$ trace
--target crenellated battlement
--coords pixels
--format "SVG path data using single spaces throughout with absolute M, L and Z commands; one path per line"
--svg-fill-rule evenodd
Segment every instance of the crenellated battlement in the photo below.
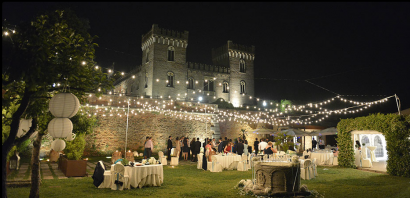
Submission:
M 230 73 L 230 68 L 226 67 L 211 65 L 204 64 L 200 63 L 186 62 L 187 68 L 192 69 L 207 71 L 222 73 Z
M 183 47 L 186 48 L 188 44 L 188 40 L 189 32 L 187 31 L 181 32 L 173 30 L 169 30 L 164 28 L 160 28 L 157 24 L 153 24 L 151 30 L 147 33 L 144 35 L 142 35 L 142 48 L 143 50 L 148 46 L 155 42 L 179 47 Z
M 228 40 L 227 44 L 215 49 L 213 47 L 212 52 L 212 58 L 214 62 L 223 62 L 223 60 L 229 57 L 237 57 L 250 60 L 254 60 L 255 56 L 255 46 L 246 46 L 238 44 L 233 43 L 232 41 Z

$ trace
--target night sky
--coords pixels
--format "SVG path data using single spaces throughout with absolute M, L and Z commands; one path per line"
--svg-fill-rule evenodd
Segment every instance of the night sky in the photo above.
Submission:
M 254 45 L 256 49 L 255 68 L 255 95 L 263 99 L 285 99 L 311 101 L 325 100 L 340 94 L 347 98 L 362 101 L 370 101 L 397 94 L 402 102 L 402 109 L 410 108 L 410 96 L 410 71 L 410 3 L 242 3 L 130 3 L 53 3 L 2 3 L 2 18 L 13 24 L 32 19 L 37 13 L 61 7 L 70 8 L 81 18 L 88 18 L 91 27 L 90 34 L 100 37 L 94 41 L 100 45 L 96 50 L 96 62 L 103 67 L 109 67 L 115 61 L 115 69 L 127 72 L 141 64 L 141 35 L 147 33 L 155 22 L 162 28 L 180 31 L 189 30 L 189 38 L 187 52 L 187 61 L 192 62 L 211 64 L 211 50 L 226 44 L 227 40 L 244 45 Z M 397 112 L 396 103 L 393 99 L 378 110 L 386 112 Z

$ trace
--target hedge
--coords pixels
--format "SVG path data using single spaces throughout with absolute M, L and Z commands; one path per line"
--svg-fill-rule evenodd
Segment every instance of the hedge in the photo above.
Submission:
M 387 171 L 390 175 L 410 177 L 410 115 L 405 116 L 393 114 L 382 114 L 374 114 L 367 116 L 348 119 L 342 119 L 337 126 L 338 132 L 337 143 L 338 141 L 339 150 L 338 161 L 340 166 L 345 167 L 350 167 L 355 168 L 354 161 L 354 151 L 353 142 L 351 138 L 351 131 L 356 130 L 374 130 L 380 132 L 385 136 L 387 147 L 386 147 L 388 155 L 387 164 Z

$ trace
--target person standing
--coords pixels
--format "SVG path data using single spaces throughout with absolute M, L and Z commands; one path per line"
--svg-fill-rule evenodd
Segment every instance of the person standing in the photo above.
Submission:
M 145 149 L 145 145 L 149 139 L 149 137 L 147 136 L 145 141 L 144 142 L 144 154 L 143 152 L 144 159 L 147 159 L 147 150 Z
M 228 142 L 229 142 L 227 137 L 225 137 L 225 141 L 223 141 L 223 151 L 228 144 Z
M 191 153 L 190 155 L 191 149 L 189 137 L 186 137 L 187 142 L 188 146 L 188 160 L 192 159 L 191 158 Z
M 212 141 L 212 149 L 216 151 L 217 146 L 216 143 L 215 138 L 213 138 Z
M 317 142 L 313 136 L 312 141 L 312 150 L 315 150 L 317 145 Z
M 181 153 L 181 149 L 180 145 L 181 143 L 179 139 L 179 137 L 177 137 L 176 140 L 176 146 L 174 154 L 179 160 L 179 154 Z
M 259 148 L 259 142 L 257 137 L 254 142 L 255 155 L 256 154 L 258 154 Z
M 222 144 L 224 144 L 222 140 L 222 138 L 220 138 L 219 141 L 218 149 L 218 153 L 222 153 L 223 151 L 224 145 Z
M 239 142 L 236 147 L 237 151 L 238 156 L 239 155 L 243 155 L 242 154 L 244 151 L 243 139 L 242 141 L 240 138 Z
M 185 138 L 183 140 L 183 156 L 185 162 L 186 160 L 187 162 L 189 149 L 188 144 L 188 140 L 189 139 Z
M 319 149 L 324 149 L 325 145 L 324 147 L 324 140 L 323 142 L 322 137 L 319 137 Z
M 196 153 L 195 162 L 199 161 L 198 160 L 198 158 L 197 157 L 200 152 L 201 145 L 201 141 L 200 143 L 199 138 L 197 138 L 197 141 L 195 143 L 195 155 Z
M 190 143 L 191 148 L 190 146 L 190 148 L 192 153 L 192 157 L 191 161 L 194 162 L 196 157 L 195 148 L 195 139 L 194 137 Z
M 260 151 L 264 151 L 264 150 L 267 146 L 267 142 L 265 142 L 262 138 L 261 141 L 259 144 L 259 149 Z
M 168 143 L 167 144 L 168 156 L 168 160 L 171 160 L 171 156 L 172 144 L 172 136 L 169 136 Z
M 183 144 L 184 136 L 182 136 L 179 141 L 180 141 L 180 152 L 179 159 L 183 158 L 182 157 L 183 149 Z
M 244 150 L 243 152 L 247 157 L 248 153 L 248 142 L 246 139 L 244 142 Z
M 145 150 L 147 154 L 147 158 L 150 158 L 152 154 L 153 150 L 152 136 L 151 138 L 150 136 L 148 140 L 145 144 Z

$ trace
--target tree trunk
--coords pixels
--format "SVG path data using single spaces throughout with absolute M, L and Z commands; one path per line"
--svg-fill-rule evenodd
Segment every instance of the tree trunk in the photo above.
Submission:
M 40 163 L 39 156 L 41 144 L 41 142 L 43 135 L 42 133 L 38 133 L 37 137 L 33 143 L 32 159 L 31 160 L 32 164 L 31 165 L 31 169 L 32 173 L 31 178 L 31 188 L 29 198 L 37 198 L 39 197 L 40 179 Z

